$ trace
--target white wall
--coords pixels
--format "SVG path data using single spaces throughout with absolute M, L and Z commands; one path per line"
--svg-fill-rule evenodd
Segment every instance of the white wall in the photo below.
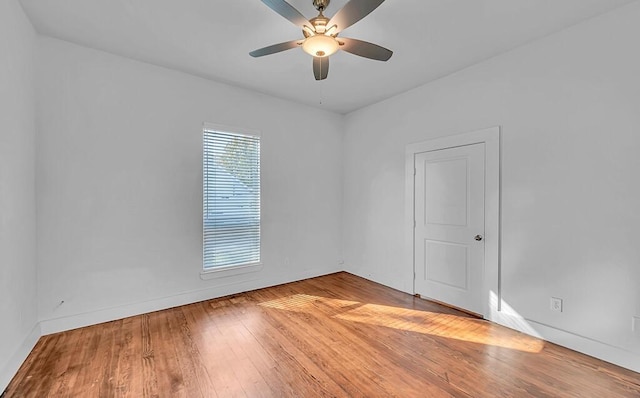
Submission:
M 4 389 L 35 341 L 32 333 L 37 321 L 36 264 L 35 248 L 36 228 L 35 199 L 35 93 L 33 72 L 33 61 L 35 54 L 36 34 L 16 0 L 2 0 L 0 4 L 0 392 Z
M 406 144 L 497 125 L 502 125 L 502 298 L 532 325 L 561 343 L 640 370 L 640 338 L 631 332 L 631 316 L 640 316 L 640 247 L 637 227 L 640 223 L 640 53 L 637 49 L 640 35 L 640 1 L 432 83 L 348 115 L 346 119 L 344 197 L 344 252 L 348 270 L 407 292 L 413 292 L 411 264 L 403 263 L 404 171 L 404 151 Z M 564 298 L 565 312 L 550 312 L 550 296 Z
M 38 216 L 39 312 L 44 333 L 185 303 L 337 271 L 341 244 L 341 172 L 343 120 L 341 116 L 206 80 L 48 38 L 39 39 L 38 97 L 39 103 L 37 160 L 38 186 Z M 202 265 L 202 122 L 256 129 L 262 132 L 263 205 L 262 210 L 262 272 L 209 280 L 199 278 Z

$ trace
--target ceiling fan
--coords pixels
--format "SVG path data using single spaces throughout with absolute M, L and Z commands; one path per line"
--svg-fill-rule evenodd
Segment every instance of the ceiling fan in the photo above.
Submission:
M 304 51 L 313 56 L 313 72 L 316 80 L 322 80 L 327 78 L 329 66 L 329 56 L 339 50 L 343 50 L 352 54 L 375 60 L 386 61 L 393 55 L 392 51 L 372 43 L 354 39 L 338 37 L 340 32 L 359 21 L 378 7 L 385 0 L 351 0 L 330 19 L 323 15 L 331 0 L 313 0 L 313 5 L 320 12 L 318 16 L 308 20 L 296 9 L 284 0 L 261 0 L 270 8 L 302 29 L 304 39 L 289 41 L 269 46 L 250 52 L 252 57 L 259 57 L 276 53 L 301 46 Z

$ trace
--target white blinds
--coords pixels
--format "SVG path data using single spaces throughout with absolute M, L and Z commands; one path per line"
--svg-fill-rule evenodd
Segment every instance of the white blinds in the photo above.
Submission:
M 260 137 L 256 136 L 216 131 L 205 130 L 203 141 L 203 206 L 203 266 L 205 270 L 215 268 L 260 263 Z

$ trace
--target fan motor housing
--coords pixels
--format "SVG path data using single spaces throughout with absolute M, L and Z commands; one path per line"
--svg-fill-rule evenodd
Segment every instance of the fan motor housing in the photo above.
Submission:
M 330 2 L 330 0 L 313 0 L 313 4 L 316 9 L 321 12 L 322 11 L 326 10 Z

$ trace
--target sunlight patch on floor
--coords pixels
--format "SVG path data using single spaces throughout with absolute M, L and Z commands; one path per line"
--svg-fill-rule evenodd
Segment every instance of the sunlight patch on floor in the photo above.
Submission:
M 504 330 L 483 320 L 452 315 L 372 304 L 366 304 L 362 306 L 339 315 L 336 318 L 352 321 L 388 327 L 396 329 L 414 332 L 464 341 L 534 353 L 540 352 L 544 343 L 538 339 L 524 335 L 514 336 L 514 331 Z
M 297 294 L 285 297 L 261 303 L 258 305 L 265 307 L 291 311 L 298 312 L 307 312 L 311 309 L 317 310 L 319 309 L 325 312 L 339 312 L 361 304 L 361 303 L 354 301 L 342 300 L 302 294 Z
M 368 304 L 355 301 L 344 300 L 301 294 L 297 294 L 281 298 L 258 304 L 264 307 L 297 312 L 310 312 L 319 310 L 334 318 L 347 321 L 386 327 L 411 332 L 504 348 L 533 353 L 540 352 L 544 346 L 544 342 L 538 339 L 506 329 L 483 320 L 447 314 L 375 304 Z

